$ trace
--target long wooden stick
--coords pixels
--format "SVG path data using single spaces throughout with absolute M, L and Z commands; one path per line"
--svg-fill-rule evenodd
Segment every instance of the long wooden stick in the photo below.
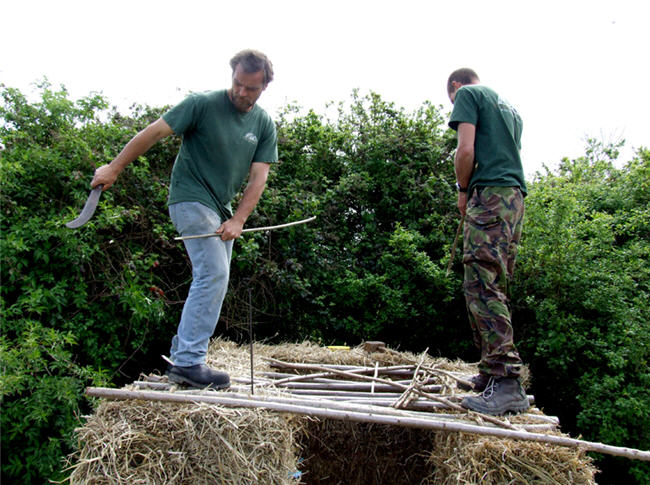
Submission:
M 379 384 L 372 382 L 335 381 L 330 383 L 312 382 L 289 382 L 277 387 L 290 390 L 297 389 L 304 389 L 321 390 L 325 389 L 334 390 L 365 391 L 370 392 L 374 386 L 374 393 L 390 392 L 396 387 L 383 384 Z M 440 392 L 442 386 L 438 385 L 430 385 L 428 386 L 423 386 L 422 390 L 426 392 Z M 400 384 L 408 388 L 408 385 Z
M 324 372 L 312 374 L 304 374 L 300 375 L 292 374 L 280 379 L 269 382 L 273 385 L 278 386 L 291 382 L 323 378 L 333 375 L 335 373 L 329 372 Z M 352 368 L 348 371 L 353 373 L 364 372 L 366 368 L 364 367 L 355 367 L 357 368 Z
M 267 386 L 281 387 L 285 386 L 290 387 L 294 384 L 303 383 L 307 383 L 311 385 L 316 384 L 321 384 L 322 388 L 326 388 L 330 384 L 343 384 L 347 385 L 356 384 L 363 385 L 366 379 L 336 379 L 332 377 L 336 374 L 332 372 L 322 372 L 313 374 L 295 375 L 280 379 L 263 379 L 264 384 Z M 431 391 L 439 391 L 442 387 L 435 378 L 430 377 L 426 380 L 418 383 Z M 395 383 L 406 385 L 410 384 L 413 380 L 394 380 Z
M 310 222 L 316 219 L 316 215 L 309 218 L 302 220 L 278 225 L 245 229 L 242 230 L 242 233 L 279 229 Z M 174 240 L 185 240 L 201 238 L 212 237 L 220 237 L 220 233 L 211 233 L 196 235 L 175 237 Z
M 403 370 L 410 371 L 409 376 L 415 367 L 415 364 L 401 364 L 392 366 L 380 367 L 378 369 L 380 374 Z M 362 366 L 335 364 L 319 364 L 321 367 L 342 370 L 349 370 L 362 368 Z M 295 368 L 295 363 L 290 363 L 275 359 L 271 363 L 271 367 L 280 368 Z M 374 373 L 376 367 L 372 366 L 365 366 L 364 369 L 369 373 Z M 306 363 L 305 365 L 309 366 L 310 364 Z
M 451 250 L 450 255 L 450 259 L 447 268 L 446 275 L 449 275 L 453 262 L 455 258 L 456 249 L 458 242 L 460 234 L 462 230 L 465 218 L 465 215 L 462 215 L 460 222 L 457 229 Z
M 132 391 L 119 389 L 87 388 L 86 392 L 89 396 L 123 400 L 128 399 L 170 402 L 202 402 L 232 407 L 261 408 L 296 414 L 304 414 L 317 417 L 349 421 L 375 423 L 425 429 L 432 429 L 450 432 L 459 432 L 528 441 L 534 441 L 618 456 L 650 462 L 650 451 L 627 448 L 580 440 L 562 436 L 533 433 L 521 431 L 438 420 L 386 415 L 331 409 L 318 408 L 313 406 L 303 406 L 274 402 L 268 402 L 258 399 L 240 399 L 224 396 L 200 395 L 184 395 L 175 393 L 148 391 Z
M 463 422 L 469 424 L 475 424 L 474 422 L 462 419 L 462 415 L 437 413 L 433 416 L 421 412 L 414 409 L 396 409 L 387 404 L 374 403 L 377 401 L 382 401 L 370 398 L 364 402 L 338 401 L 331 401 L 318 397 L 300 397 L 292 396 L 288 397 L 271 395 L 261 396 L 259 395 L 254 398 L 269 402 L 276 402 L 299 405 L 304 405 L 322 408 L 364 412 L 371 412 L 374 414 L 383 414 L 397 416 L 409 416 L 419 418 L 429 418 L 434 420 L 441 419 L 452 419 L 458 422 Z M 557 428 L 558 421 L 547 420 L 540 424 L 517 424 L 517 429 L 529 431 L 534 430 L 552 430 Z M 228 397 L 247 400 L 251 399 L 251 395 L 239 393 L 228 393 Z M 537 415 L 526 415 L 535 418 Z
M 293 395 L 300 395 L 321 396 L 328 399 L 332 397 L 337 397 L 342 399 L 362 397 L 367 397 L 369 393 L 367 392 L 344 391 L 328 390 L 309 390 L 293 389 L 289 391 Z M 381 397 L 392 398 L 398 398 L 402 393 L 381 393 Z
M 390 376 L 398 378 L 408 379 L 412 378 L 414 366 L 408 366 L 410 369 L 405 366 L 386 367 L 380 368 L 378 364 L 376 369 L 373 367 L 337 366 L 323 366 L 326 368 L 333 368 L 341 370 L 346 370 L 354 373 L 371 375 L 377 373 L 377 376 Z M 302 378 L 308 376 L 305 374 L 300 374 L 281 372 L 262 372 L 261 375 L 272 378 L 283 379 L 293 377 L 298 377 Z M 271 367 L 276 367 L 273 363 Z M 283 369 L 278 366 L 278 370 Z
M 248 288 L 249 304 L 249 330 L 250 352 L 250 383 L 251 395 L 255 394 L 254 393 L 254 343 L 253 339 L 252 316 L 252 288 Z

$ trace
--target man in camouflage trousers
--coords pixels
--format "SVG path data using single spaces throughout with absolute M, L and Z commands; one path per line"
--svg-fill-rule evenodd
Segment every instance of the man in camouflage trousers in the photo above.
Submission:
M 448 79 L 447 90 L 454 107 L 448 125 L 458 132 L 458 146 L 455 158 L 455 168 L 458 187 L 458 209 L 465 218 L 464 233 L 464 289 L 469 318 L 475 343 L 481 350 L 479 374 L 471 379 L 473 389 L 483 394 L 464 398 L 462 404 L 465 408 L 497 416 L 509 412 L 522 412 L 528 409 L 529 403 L 520 382 L 522 363 L 514 343 L 508 294 L 508 285 L 513 276 L 517 247 L 521 236 L 526 188 L 520 156 L 522 121 L 516 110 L 489 87 L 480 85 L 478 76 L 473 70 L 464 68 L 453 72 Z

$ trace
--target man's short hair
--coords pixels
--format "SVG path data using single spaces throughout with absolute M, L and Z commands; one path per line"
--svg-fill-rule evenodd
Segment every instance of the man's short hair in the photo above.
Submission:
M 237 66 L 240 64 L 245 73 L 252 73 L 262 71 L 264 72 L 264 84 L 266 85 L 272 81 L 274 73 L 272 64 L 266 55 L 256 50 L 250 49 L 246 49 L 236 54 L 230 61 L 230 65 L 234 73 Z
M 448 94 L 452 92 L 453 90 L 452 82 L 457 82 L 463 85 L 475 83 L 481 81 L 475 71 L 469 68 L 462 68 L 456 70 L 452 72 L 448 79 L 447 88 Z

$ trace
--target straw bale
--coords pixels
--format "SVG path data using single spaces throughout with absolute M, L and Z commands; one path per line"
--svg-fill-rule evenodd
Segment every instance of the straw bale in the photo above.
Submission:
M 594 477 L 597 471 L 584 451 L 542 443 L 517 441 L 460 433 L 436 433 L 430 453 L 429 461 L 434 471 L 422 484 L 448 485 L 465 484 L 498 485 L 509 484 L 526 485 L 530 484 L 577 485 L 592 485 L 596 483 Z
M 534 443 L 383 425 L 301 417 L 257 409 L 233 408 L 203 404 L 179 404 L 137 401 L 102 401 L 84 425 L 77 430 L 78 450 L 68 458 L 72 468 L 71 483 L 116 484 L 184 484 L 223 483 L 296 484 L 291 474 L 300 470 L 303 484 L 381 484 L 519 483 L 592 484 L 595 470 L 588 457 L 578 450 Z M 295 363 L 340 364 L 357 366 L 392 365 L 421 363 L 426 367 L 444 371 L 439 376 L 445 393 L 456 393 L 455 382 L 446 373 L 470 375 L 476 372 L 476 365 L 391 350 L 369 354 L 361 346 L 346 350 L 331 350 L 311 342 L 271 345 L 259 343 L 254 344 L 254 369 L 256 374 L 273 370 L 264 357 Z M 250 377 L 250 347 L 221 339 L 214 339 L 207 354 L 207 364 L 241 378 Z M 275 388 L 259 389 L 259 394 L 287 392 Z M 510 417 L 510 422 L 525 423 L 525 416 Z
M 306 485 L 380 485 L 384 484 L 399 485 L 418 484 L 426 476 L 432 472 L 431 466 L 427 461 L 427 454 L 423 451 L 431 448 L 432 432 L 425 430 L 365 423 L 358 423 L 330 420 L 314 420 L 304 427 L 299 439 L 304 460 L 301 464 L 301 469 L 305 472 L 302 483 Z
M 70 480 L 72 484 L 201 484 L 227 483 L 283 484 L 292 483 L 289 475 L 297 470 L 294 433 L 300 428 L 294 417 L 261 410 L 237 409 L 201 404 L 180 405 L 167 403 L 136 401 L 104 401 L 98 407 L 95 413 L 77 433 L 80 450 L 71 458 L 75 463 Z

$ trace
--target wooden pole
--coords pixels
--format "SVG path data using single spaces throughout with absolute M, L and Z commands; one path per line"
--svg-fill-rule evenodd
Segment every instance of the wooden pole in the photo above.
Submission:
M 319 389 L 361 391 L 371 391 L 374 385 L 374 393 L 394 391 L 396 389 L 395 386 L 372 382 L 337 381 L 329 382 L 287 382 L 277 387 L 283 389 Z M 421 387 L 424 392 L 439 392 L 442 386 L 438 385 L 428 385 Z M 407 389 L 408 385 L 399 383 Z M 272 385 L 272 383 L 267 384 Z
M 298 405 L 275 402 L 268 402 L 258 399 L 241 399 L 229 397 L 225 394 L 217 396 L 207 395 L 185 395 L 174 393 L 150 391 L 133 391 L 120 389 L 88 388 L 85 393 L 89 396 L 123 400 L 127 399 L 169 402 L 201 402 L 232 407 L 261 408 L 282 412 L 308 415 L 323 418 L 347 421 L 374 423 L 406 427 L 437 430 L 449 432 L 458 432 L 527 441 L 534 441 L 618 456 L 650 462 L 650 451 L 619 447 L 561 436 L 536 433 L 446 421 L 403 416 L 396 416 L 381 414 L 333 409 L 327 409 L 304 405 Z
M 309 218 L 302 220 L 278 225 L 245 229 L 242 230 L 242 233 L 279 229 L 310 222 L 316 219 L 316 215 Z M 175 237 L 174 240 L 185 240 L 201 238 L 212 237 L 220 237 L 221 233 L 208 233 L 205 234 L 186 236 Z
M 248 288 L 249 304 L 249 330 L 250 352 L 250 383 L 251 395 L 255 394 L 254 393 L 254 369 L 253 338 L 252 315 L 252 288 Z
M 374 373 L 376 367 L 372 366 L 360 366 L 337 364 L 317 364 L 321 367 L 329 369 L 346 370 L 355 370 L 355 372 L 359 369 L 363 369 L 367 373 Z M 278 368 L 290 368 L 292 369 L 309 368 L 315 364 L 303 363 L 290 363 L 275 359 L 268 358 L 271 367 Z M 415 364 L 403 364 L 401 365 L 387 366 L 378 368 L 379 374 L 392 374 L 393 372 L 404 371 L 408 371 L 408 375 L 412 374 L 413 369 L 415 369 Z
M 462 230 L 465 219 L 465 215 L 462 215 L 460 222 L 458 226 L 450 253 L 450 259 L 448 263 L 446 274 L 448 276 L 451 270 L 455 256 L 457 246 L 459 237 Z

